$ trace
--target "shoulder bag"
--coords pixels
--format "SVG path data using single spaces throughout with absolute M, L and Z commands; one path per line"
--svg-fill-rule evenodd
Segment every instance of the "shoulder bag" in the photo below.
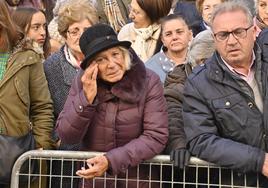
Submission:
M 35 142 L 32 130 L 30 130 L 26 135 L 19 137 L 15 137 L 11 136 L 3 135 L 0 134 L 0 184 L 10 184 L 12 171 L 13 166 L 18 157 L 27 151 L 36 149 L 35 148 Z M 38 167 L 37 162 L 36 160 L 31 160 L 31 169 L 29 169 L 29 162 L 28 160 L 21 166 L 20 173 L 30 173 L 36 172 Z M 23 176 L 21 177 L 20 178 L 20 183 L 23 183 L 28 181 L 28 177 L 27 176 Z

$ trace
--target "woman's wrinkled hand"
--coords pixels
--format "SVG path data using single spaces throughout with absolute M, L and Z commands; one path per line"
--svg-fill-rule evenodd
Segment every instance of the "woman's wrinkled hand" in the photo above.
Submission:
M 87 99 L 90 104 L 92 104 L 94 100 L 97 93 L 97 80 L 96 82 L 98 71 L 98 64 L 94 63 L 92 63 L 85 71 L 82 77 L 81 76 L 81 81 L 83 85 L 83 90 Z
M 99 156 L 98 156 L 88 159 L 87 162 L 88 169 L 85 169 L 83 166 L 80 171 L 79 169 L 76 173 L 77 175 L 81 177 L 86 179 L 90 179 L 99 176 L 101 176 L 107 171 L 108 167 L 108 162 L 107 158 L 103 155 Z

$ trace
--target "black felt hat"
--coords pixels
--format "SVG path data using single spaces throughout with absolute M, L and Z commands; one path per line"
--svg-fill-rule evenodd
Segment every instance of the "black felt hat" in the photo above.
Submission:
M 118 40 L 116 32 L 114 31 L 112 27 L 106 24 L 97 24 L 88 28 L 82 35 L 80 39 L 79 43 L 81 50 L 85 56 L 85 58 L 82 62 L 80 66 L 84 70 L 90 65 L 90 61 L 89 60 L 95 56 L 98 53 L 113 47 L 118 46 L 122 46 L 126 48 L 128 48 L 131 46 L 131 42 L 127 41 L 120 41 Z

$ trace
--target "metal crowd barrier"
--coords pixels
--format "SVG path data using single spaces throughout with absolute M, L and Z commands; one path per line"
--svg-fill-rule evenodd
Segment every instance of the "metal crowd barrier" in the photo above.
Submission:
M 34 150 L 25 153 L 18 158 L 13 167 L 11 182 L 11 188 L 30 187 L 32 186 L 31 182 L 37 183 L 37 187 L 44 188 L 75 188 L 79 185 L 80 187 L 107 188 L 113 187 L 116 188 L 126 187 L 133 188 L 131 187 L 139 188 L 143 187 L 154 188 L 236 188 L 240 187 L 255 188 L 259 187 L 259 180 L 257 179 L 253 186 L 248 185 L 248 177 L 245 175 L 237 173 L 231 170 L 220 167 L 193 157 L 191 158 L 189 166 L 183 169 L 177 169 L 170 162 L 169 156 L 165 155 L 159 155 L 147 161 L 143 162 L 133 170 L 132 168 L 131 173 L 135 172 L 134 176 L 127 170 L 125 174 L 114 176 L 105 173 L 103 177 L 99 177 L 89 181 L 79 177 L 75 174 L 76 170 L 82 166 L 86 166 L 86 159 L 102 154 L 98 152 L 65 151 L 45 150 Z M 26 161 L 29 169 L 31 169 L 31 161 L 38 161 L 38 171 L 34 172 L 20 173 L 21 167 Z M 21 185 L 21 178 L 25 178 L 29 181 Z

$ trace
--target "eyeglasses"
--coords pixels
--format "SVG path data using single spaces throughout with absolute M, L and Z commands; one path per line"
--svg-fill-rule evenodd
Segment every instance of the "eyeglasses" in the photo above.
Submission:
M 246 38 L 247 34 L 247 31 L 254 25 L 252 25 L 246 28 L 238 28 L 234 30 L 229 32 L 225 31 L 221 31 L 217 33 L 214 33 L 214 38 L 215 36 L 216 40 L 222 42 L 220 41 L 224 41 L 229 38 L 229 37 L 231 33 L 234 37 L 235 38 L 237 39 L 242 38 Z
M 77 38 L 78 36 L 82 36 L 80 35 L 89 27 L 81 28 L 75 27 L 77 28 L 75 28 L 71 30 L 67 30 L 67 31 L 69 34 L 71 38 Z
M 134 15 L 136 16 L 140 14 L 141 14 L 141 12 L 135 9 L 134 10 L 130 4 L 128 5 L 129 13 L 135 14 Z

